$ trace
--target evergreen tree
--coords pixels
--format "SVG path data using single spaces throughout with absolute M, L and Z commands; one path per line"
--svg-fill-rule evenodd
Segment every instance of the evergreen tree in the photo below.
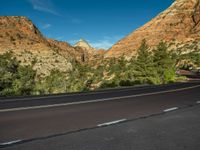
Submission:
M 46 85 L 44 86 L 46 90 L 46 92 L 44 93 L 48 94 L 59 93 L 63 93 L 67 91 L 66 88 L 67 84 L 66 86 L 66 78 L 64 74 L 65 73 L 63 73 L 58 70 L 54 69 L 55 70 L 51 70 L 51 72 L 49 76 L 45 77 L 45 82 L 42 84 Z
M 18 61 L 14 58 L 12 58 L 12 54 L 10 53 L 7 53 L 0 55 L 0 95 L 10 95 L 14 94 L 12 87 L 14 81 L 16 77 L 17 71 L 17 69 L 19 65 Z
M 135 63 L 134 70 L 134 74 L 135 82 L 138 83 L 144 84 L 145 83 L 151 84 L 155 84 L 157 83 L 156 76 L 156 71 L 153 62 L 152 56 L 148 46 L 145 40 L 143 40 L 141 45 L 138 51 L 138 55 L 136 60 Z
M 31 66 L 19 66 L 17 71 L 16 78 L 14 81 L 12 86 L 14 91 L 15 95 L 31 95 L 34 90 L 35 86 L 35 81 L 36 71 L 33 70 Z
M 13 58 L 11 53 L 7 53 L 0 55 L 0 95 L 8 96 L 11 95 L 30 95 L 34 91 L 35 81 L 36 71 L 33 70 L 31 66 L 23 66 L 19 65 L 19 62 L 15 59 L 17 58 Z
M 159 76 L 161 83 L 165 83 L 164 84 L 169 82 L 173 82 L 175 79 L 175 61 L 172 57 L 171 53 L 168 50 L 166 43 L 162 42 L 161 41 L 154 51 L 154 53 L 153 60 Z

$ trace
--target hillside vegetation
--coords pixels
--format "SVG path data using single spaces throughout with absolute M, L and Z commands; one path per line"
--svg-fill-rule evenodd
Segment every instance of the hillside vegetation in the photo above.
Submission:
M 176 75 L 176 70 L 181 69 L 194 69 L 200 67 L 200 55 L 199 50 L 187 53 L 182 54 L 177 52 L 169 51 L 166 43 L 160 42 L 153 51 L 150 49 L 145 40 L 143 40 L 139 49 L 138 50 L 138 55 L 128 60 L 123 57 L 117 58 L 101 59 L 97 62 L 87 64 L 87 63 L 82 64 L 78 62 L 74 62 L 73 69 L 66 72 L 61 72 L 60 70 L 54 69 L 51 70 L 50 75 L 46 76 L 38 76 L 37 71 L 33 69 L 36 62 L 33 61 L 30 65 L 23 65 L 9 52 L 0 55 L 0 96 L 26 95 L 33 95 L 50 94 L 72 92 L 76 92 L 94 90 L 101 88 L 115 87 L 124 86 L 132 86 L 138 84 L 165 84 L 174 82 L 184 79 Z

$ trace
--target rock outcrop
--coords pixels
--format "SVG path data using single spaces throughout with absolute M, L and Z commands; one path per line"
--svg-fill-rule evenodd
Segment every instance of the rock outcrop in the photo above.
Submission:
M 51 47 L 53 47 L 58 53 L 66 58 L 67 58 L 72 61 L 76 61 L 80 63 L 83 63 L 84 62 L 83 58 L 85 54 L 86 56 L 84 49 L 71 46 L 71 45 L 66 42 L 59 41 L 52 39 L 48 39 L 49 44 L 50 42 Z
M 25 65 L 30 64 L 35 61 L 34 68 L 37 71 L 38 75 L 44 76 L 49 74 L 52 69 L 57 69 L 64 72 L 71 70 L 73 66 L 71 62 L 77 61 L 82 62 L 82 58 L 84 54 L 83 50 L 79 48 L 75 48 L 67 43 L 45 38 L 42 34 L 37 28 L 29 19 L 25 17 L 13 16 L 2 16 L 0 19 L 0 53 L 4 53 L 9 51 L 13 53 L 13 54 L 21 63 Z
M 85 50 L 89 53 L 91 53 L 91 54 L 95 52 L 95 50 L 86 40 L 82 39 L 81 39 L 73 46 L 76 47 L 80 47 Z
M 150 47 L 156 46 L 160 41 L 164 41 L 168 43 L 171 43 L 171 47 L 174 49 L 178 48 L 184 50 L 193 50 L 192 46 L 196 49 L 200 48 L 200 0 L 176 0 L 168 9 L 161 13 L 156 17 L 142 27 L 138 29 L 121 40 L 112 47 L 105 55 L 107 57 L 118 57 L 123 55 L 128 56 L 137 55 L 137 50 L 140 45 L 142 40 L 145 39 Z M 187 45 L 187 47 L 184 46 Z
M 95 55 L 97 55 L 97 53 L 96 49 L 91 46 L 86 40 L 82 39 L 81 39 L 73 46 L 77 49 L 82 49 L 84 53 L 83 57 L 82 55 L 82 60 L 84 61 L 88 61 L 93 60 Z

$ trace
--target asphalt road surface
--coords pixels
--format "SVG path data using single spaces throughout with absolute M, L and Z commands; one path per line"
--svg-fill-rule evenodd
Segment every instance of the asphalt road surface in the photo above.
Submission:
M 5 99 L 1 98 L 0 103 L 0 149 L 6 149 L 70 149 L 100 149 L 104 150 L 109 149 L 146 149 L 150 150 L 157 149 L 200 149 L 199 145 L 200 141 L 200 82 L 193 82 L 191 83 L 183 83 L 160 86 L 153 86 L 121 89 L 84 93 L 51 96 L 35 97 L 13 98 Z

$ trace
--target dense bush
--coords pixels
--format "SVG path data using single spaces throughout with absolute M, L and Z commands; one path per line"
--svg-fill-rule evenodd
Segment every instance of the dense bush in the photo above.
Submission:
M 34 90 L 35 84 L 35 79 L 36 73 L 32 68 L 32 66 L 20 66 L 18 62 L 15 58 L 13 58 L 11 53 L 6 53 L 2 55 L 0 55 L 0 95 L 7 95 L 5 96 L 12 95 L 31 95 Z
M 119 82 L 119 86 L 133 86 L 134 84 L 134 82 L 129 80 L 122 80 Z
M 101 84 L 100 88 L 110 88 L 117 87 L 119 85 L 114 81 L 103 81 Z

